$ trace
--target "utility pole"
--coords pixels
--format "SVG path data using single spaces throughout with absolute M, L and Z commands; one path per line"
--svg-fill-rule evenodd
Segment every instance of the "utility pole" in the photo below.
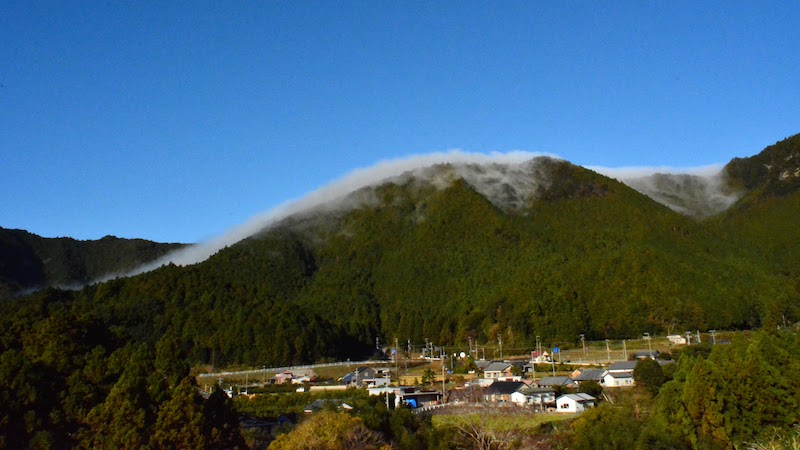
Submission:
M 580 337 L 582 345 L 583 353 L 585 357 L 586 355 L 585 339 L 585 335 L 584 334 L 580 334 Z
M 654 359 L 652 354 L 651 345 L 650 340 L 651 342 L 651 337 L 649 332 L 645 332 L 647 333 L 644 333 L 644 339 L 647 340 L 648 344 L 648 357 L 652 359 Z
M 607 357 L 609 364 L 611 361 L 610 354 L 609 339 L 606 339 L 605 342 L 606 342 L 607 350 Z
M 445 403 L 446 395 L 445 374 L 445 363 L 443 357 L 442 360 L 442 390 L 443 388 L 442 395 L 442 401 L 443 405 Z
M 473 356 L 472 344 L 472 340 L 471 335 L 469 338 L 468 336 L 469 348 L 469 355 L 473 357 L 474 360 L 475 356 L 474 354 Z
M 541 356 L 541 352 L 540 341 L 538 334 L 536 337 L 536 350 L 539 354 L 539 356 Z
M 497 335 L 500 352 L 500 358 L 503 359 L 502 340 L 501 334 L 499 332 Z
M 553 349 L 551 349 L 551 358 L 552 372 L 554 377 L 555 375 L 555 359 L 553 353 L 552 355 Z
M 627 361 L 628 358 L 627 353 L 626 345 L 626 341 L 624 338 L 623 341 L 623 356 L 626 361 Z

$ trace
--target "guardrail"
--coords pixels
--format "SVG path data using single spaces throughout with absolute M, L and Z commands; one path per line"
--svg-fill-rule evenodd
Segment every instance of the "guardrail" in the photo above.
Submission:
M 434 405 L 430 405 L 417 408 L 413 409 L 412 412 L 414 414 L 420 414 L 431 411 L 437 409 L 444 408 L 448 406 L 450 406 L 450 404 L 436 404 Z
M 200 378 L 214 378 L 237 377 L 242 377 L 250 375 L 258 375 L 271 372 L 280 373 L 288 370 L 289 371 L 304 369 L 312 369 L 326 367 L 332 367 L 354 365 L 358 366 L 369 365 L 388 365 L 393 364 L 389 361 L 350 361 L 327 363 L 304 365 L 299 365 L 246 370 L 238 371 L 228 371 L 209 373 L 202 373 L 197 376 Z

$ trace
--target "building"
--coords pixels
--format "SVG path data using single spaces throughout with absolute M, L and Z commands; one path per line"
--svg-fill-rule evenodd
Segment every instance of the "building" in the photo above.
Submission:
M 556 402 L 555 389 L 546 387 L 531 387 L 525 386 L 511 394 L 511 402 L 512 402 L 521 406 L 531 406 L 541 410 L 545 409 L 549 405 L 555 405 Z
M 512 400 L 511 395 L 521 389 L 521 388 L 526 387 L 525 383 L 521 381 L 496 381 L 484 389 L 483 397 L 485 401 L 494 402 L 511 402 Z
M 495 380 L 519 381 L 520 377 L 513 374 L 513 370 L 514 366 L 510 363 L 500 362 L 493 362 L 484 369 L 484 378 Z
M 552 377 L 542 377 L 536 384 L 540 387 L 568 387 L 570 388 L 578 386 L 573 379 L 565 376 L 558 376 Z
M 603 386 L 608 387 L 629 387 L 634 385 L 633 373 L 613 373 L 607 372 L 603 380 Z
M 578 386 L 583 382 L 590 381 L 595 381 L 600 384 L 603 384 L 606 371 L 605 369 L 584 369 L 572 378 Z
M 410 408 L 415 408 L 433 405 L 440 404 L 442 400 L 442 393 L 437 391 L 421 391 L 409 386 L 408 388 L 402 388 L 396 391 L 395 392 L 395 407 L 402 405 L 404 405 Z
M 622 361 L 613 363 L 609 366 L 603 377 L 603 385 L 607 387 L 628 387 L 634 385 L 633 372 L 638 361 Z
M 633 353 L 633 356 L 636 360 L 649 358 L 651 359 L 655 359 L 659 356 L 660 352 L 657 350 L 646 350 L 644 351 L 637 351 Z
M 680 335 L 668 335 L 667 338 L 673 345 L 686 345 L 687 341 L 685 337 Z
M 293 373 L 292 372 L 287 370 L 281 373 L 275 375 L 274 379 L 274 383 L 277 384 L 283 384 L 291 381 L 295 377 Z
M 552 362 L 552 360 L 548 352 L 547 351 L 537 352 L 539 351 L 535 351 L 531 352 L 531 363 L 539 363 Z
M 362 387 L 367 386 L 374 387 L 389 384 L 389 374 L 388 370 L 374 369 L 370 367 L 360 367 L 347 374 L 338 380 L 349 387 Z
M 557 406 L 556 411 L 560 413 L 571 413 L 582 412 L 589 408 L 594 407 L 596 399 L 590 395 L 583 393 L 577 393 L 573 394 L 567 394 L 563 395 L 556 400 Z

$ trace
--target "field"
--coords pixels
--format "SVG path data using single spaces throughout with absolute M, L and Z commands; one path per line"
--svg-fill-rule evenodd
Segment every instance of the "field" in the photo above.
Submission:
M 550 413 L 540 414 L 510 414 L 501 412 L 485 414 L 486 413 L 436 415 L 432 417 L 432 422 L 436 428 L 465 426 L 474 425 L 480 425 L 481 427 L 494 432 L 500 432 L 515 431 L 528 433 L 535 432 L 540 424 L 554 422 L 558 422 L 575 418 L 579 414 L 566 414 Z

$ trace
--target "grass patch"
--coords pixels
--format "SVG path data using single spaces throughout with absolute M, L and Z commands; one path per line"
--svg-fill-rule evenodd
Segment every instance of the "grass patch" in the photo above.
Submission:
M 479 414 L 452 415 L 437 415 L 432 417 L 432 422 L 435 428 L 439 429 L 444 428 L 457 427 L 472 424 L 479 424 L 484 428 L 496 432 L 516 431 L 533 432 L 543 423 L 557 422 L 572 419 L 580 414 L 504 414 L 500 413 L 494 414 Z

